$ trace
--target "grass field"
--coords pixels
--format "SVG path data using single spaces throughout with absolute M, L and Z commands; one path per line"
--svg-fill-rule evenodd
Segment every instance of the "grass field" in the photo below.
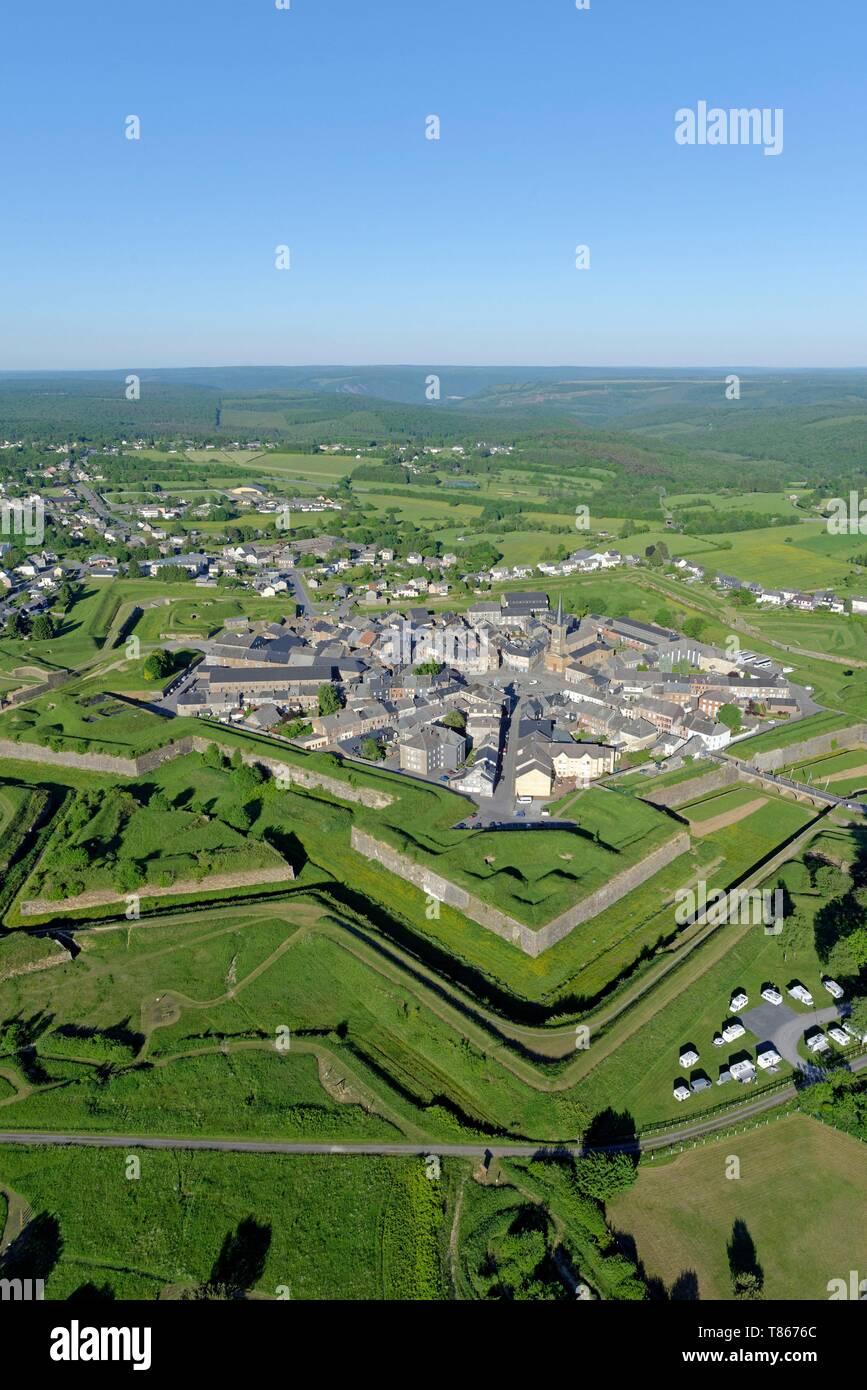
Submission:
M 418 862 L 427 862 L 436 872 L 531 926 L 543 925 L 672 838 L 677 828 L 666 816 L 638 801 L 621 802 L 593 787 L 571 800 L 570 815 L 577 824 L 577 830 L 540 831 L 531 835 L 495 831 L 463 833 L 434 828 L 409 830 L 405 821 L 386 812 L 383 817 L 389 841 Z
M 787 725 L 781 725 L 774 729 L 731 746 L 731 755 L 749 761 L 757 754 L 785 748 L 818 735 L 831 734 L 848 727 L 851 723 L 851 718 L 831 711 L 825 711 Z
M 767 806 L 767 801 L 755 787 L 735 787 L 709 796 L 695 802 L 680 806 L 677 812 L 694 824 L 700 826 L 719 817 L 726 817 L 750 806 L 758 810 Z
M 863 1269 L 863 1253 L 867 1245 L 867 1164 L 861 1142 L 797 1113 L 757 1129 L 685 1152 L 670 1163 L 642 1164 L 636 1185 L 608 1206 L 608 1219 L 616 1229 L 631 1236 L 648 1275 L 661 1281 L 667 1291 L 687 1272 L 694 1273 L 699 1300 L 731 1299 L 732 1295 L 728 1248 L 736 1221 L 745 1225 L 764 1275 L 764 1298 L 799 1302 L 828 1299 L 828 1280 L 848 1277 L 850 1269 Z M 726 1179 L 730 1154 L 740 1159 L 740 1178 Z
M 867 748 L 860 747 L 841 753 L 796 764 L 786 770 L 787 776 L 825 788 L 841 796 L 846 796 L 867 786 Z
M 443 1298 L 445 1285 L 441 1257 L 450 1177 L 468 1166 L 454 1161 L 435 1185 L 425 1179 L 422 1159 L 409 1159 L 142 1152 L 140 1179 L 127 1180 L 125 1150 L 67 1150 L 27 1147 L 0 1154 L 0 1181 L 19 1194 L 51 1229 L 58 1254 L 47 1277 L 46 1299 L 66 1299 L 79 1290 L 98 1290 L 118 1300 L 189 1296 L 212 1279 L 259 1298 L 326 1301 Z

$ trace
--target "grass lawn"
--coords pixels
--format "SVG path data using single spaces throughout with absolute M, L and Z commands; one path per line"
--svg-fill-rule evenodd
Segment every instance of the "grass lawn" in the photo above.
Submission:
M 744 1223 L 755 1247 L 755 1257 L 764 1272 L 764 1299 L 794 1301 L 826 1300 L 829 1279 L 848 1278 L 851 1268 L 863 1270 L 863 1256 L 867 1243 L 867 1164 L 862 1143 L 804 1115 L 794 1114 L 753 1130 L 685 1152 L 671 1162 L 641 1165 L 637 1183 L 608 1206 L 609 1223 L 635 1239 L 638 1257 L 650 1276 L 660 1279 L 668 1290 L 688 1270 L 696 1275 L 700 1300 L 726 1300 L 732 1297 L 727 1249 L 735 1222 Z M 725 1178 L 729 1154 L 740 1158 L 740 1178 Z
M 867 748 L 860 747 L 851 750 L 798 764 L 786 770 L 788 776 L 831 791 L 837 795 L 846 796 L 867 787 Z
M 831 711 L 822 712 L 788 724 L 783 724 L 770 731 L 731 745 L 729 750 L 732 756 L 742 760 L 751 761 L 757 754 L 785 748 L 818 735 L 836 732 L 851 725 L 851 718 Z
M 717 818 L 730 815 L 742 808 L 756 804 L 756 810 L 761 809 L 768 803 L 758 788 L 746 786 L 730 788 L 713 794 L 697 801 L 680 806 L 677 812 L 691 822 L 699 825 Z
M 593 787 L 570 802 L 570 816 L 577 822 L 577 830 L 542 830 L 525 834 L 501 831 L 465 832 L 409 827 L 404 820 L 388 811 L 382 817 L 389 842 L 450 880 L 530 926 L 543 925 L 672 838 L 678 828 L 667 816 L 637 800 L 621 801 Z
M 689 762 L 683 767 L 655 775 L 651 772 L 646 773 L 638 771 L 629 773 L 611 780 L 613 786 L 622 791 L 628 791 L 640 796 L 651 792 L 678 785 L 682 783 L 708 774 L 714 771 L 714 765 L 705 759 L 698 759 Z

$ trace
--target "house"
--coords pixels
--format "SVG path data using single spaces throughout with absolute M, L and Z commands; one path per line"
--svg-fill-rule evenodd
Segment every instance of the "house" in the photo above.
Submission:
M 492 796 L 496 787 L 498 756 L 497 750 L 488 743 L 474 751 L 474 763 L 462 777 L 452 784 L 455 789 L 473 796 L 486 798 Z
M 163 568 L 176 567 L 186 570 L 189 575 L 196 576 L 206 571 L 208 567 L 208 561 L 206 555 L 196 553 L 176 554 L 155 560 L 140 563 L 140 569 L 155 578 Z
M 406 737 L 401 738 L 399 750 L 401 770 L 424 776 L 455 771 L 464 760 L 466 752 L 466 738 L 457 731 L 440 725 L 432 724 Z
M 546 798 L 551 795 L 553 786 L 553 770 L 550 760 L 545 757 L 539 757 L 530 752 L 522 758 L 519 750 L 515 779 L 515 795 L 519 798 Z
M 395 711 L 390 707 L 378 701 L 352 703 L 349 707 L 326 716 L 317 716 L 311 720 L 313 733 L 326 736 L 329 745 L 335 745 L 344 740 L 356 738 L 396 726 L 397 720 Z
M 531 641 L 511 641 L 503 643 L 501 650 L 502 663 L 504 668 L 512 670 L 527 672 L 539 665 L 545 650 L 545 644 L 540 640 Z
M 600 628 L 601 635 L 612 643 L 622 644 L 640 651 L 650 651 L 674 641 L 678 636 L 675 631 L 629 619 L 620 618 L 603 624 Z
M 246 717 L 246 722 L 257 728 L 267 731 L 275 727 L 280 721 L 281 713 L 277 705 L 271 702 L 266 702 L 253 711 L 249 712 Z
M 503 595 L 500 617 L 500 621 L 505 627 L 524 626 L 534 617 L 548 612 L 549 606 L 547 593 L 535 591 L 526 592 L 514 591 Z
M 569 744 L 552 744 L 551 758 L 556 780 L 576 779 L 584 783 L 612 773 L 615 769 L 616 751 L 613 747 L 587 742 L 580 742 Z

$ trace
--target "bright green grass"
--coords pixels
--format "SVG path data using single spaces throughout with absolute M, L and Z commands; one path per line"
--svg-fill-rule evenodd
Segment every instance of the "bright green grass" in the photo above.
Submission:
M 754 787 L 735 787 L 712 795 L 695 802 L 680 806 L 678 812 L 692 822 L 702 823 L 730 813 L 745 805 L 758 801 L 763 804 L 755 809 L 762 809 L 768 802 L 763 800 L 761 791 Z
M 569 809 L 578 829 L 521 833 L 440 831 L 430 835 L 421 826 L 408 828 L 387 811 L 381 819 L 388 827 L 386 839 L 406 854 L 530 926 L 541 926 L 673 837 L 677 827 L 661 813 L 637 800 L 622 801 L 592 787 L 576 798 Z
M 824 734 L 831 734 L 849 726 L 852 722 L 849 717 L 830 711 L 825 711 L 787 725 L 781 725 L 774 729 L 739 743 L 733 745 L 731 749 L 732 756 L 749 762 L 757 754 L 785 748 L 793 744 Z
M 424 1260 L 438 1272 L 439 1235 L 445 1220 L 443 1203 L 435 1220 L 420 1221 L 413 1176 L 424 1172 L 422 1159 L 256 1155 L 146 1151 L 141 1153 L 141 1178 L 126 1180 L 126 1153 L 120 1150 L 27 1148 L 5 1149 L 0 1157 L 0 1179 L 22 1195 L 36 1213 L 49 1212 L 59 1223 L 63 1251 L 46 1284 L 47 1299 L 65 1299 L 86 1284 L 106 1288 L 118 1299 L 153 1299 L 169 1288 L 175 1295 L 207 1281 L 225 1240 L 250 1218 L 265 1228 L 264 1265 L 253 1286 L 260 1298 L 333 1301 L 438 1296 L 436 1289 L 413 1294 Z M 444 1190 L 450 1165 L 445 1162 L 440 1187 Z

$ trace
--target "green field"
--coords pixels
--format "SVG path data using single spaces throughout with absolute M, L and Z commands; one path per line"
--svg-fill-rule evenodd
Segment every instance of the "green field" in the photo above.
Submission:
M 686 1284 L 701 1301 L 732 1298 L 729 1248 L 735 1223 L 743 1223 L 754 1246 L 754 1257 L 763 1272 L 765 1300 L 817 1301 L 829 1298 L 828 1282 L 863 1266 L 863 1251 L 867 1243 L 867 1167 L 861 1142 L 797 1113 L 755 1130 L 687 1151 L 668 1163 L 641 1165 L 637 1184 L 609 1205 L 607 1215 L 615 1228 L 632 1236 L 648 1275 L 661 1281 L 668 1291 L 687 1275 Z M 730 1154 L 740 1159 L 740 1177 L 731 1180 L 726 1177 Z
M 681 805 L 678 809 L 678 813 L 699 826 L 708 821 L 731 814 L 746 806 L 758 803 L 757 810 L 762 809 L 768 804 L 758 788 L 742 786 L 718 792 L 697 801 Z
M 76 1293 L 131 1300 L 190 1297 L 209 1284 L 214 1297 L 227 1288 L 255 1298 L 329 1301 L 440 1298 L 446 1296 L 441 1246 L 452 1178 L 467 1165 L 447 1165 L 439 1183 L 426 1182 L 422 1159 L 407 1159 L 142 1152 L 140 1178 L 127 1180 L 127 1154 L 120 1150 L 61 1150 L 31 1146 L 4 1150 L 0 1158 L 0 1182 L 22 1196 L 48 1232 L 46 1299 L 66 1299 Z
M 671 839 L 677 827 L 657 810 L 637 801 L 624 803 L 593 787 L 572 799 L 569 813 L 576 823 L 576 830 L 539 831 L 530 835 L 495 831 L 463 832 L 422 826 L 409 830 L 402 818 L 387 813 L 382 817 L 388 841 L 406 854 L 530 926 L 541 926 Z
M 765 733 L 733 745 L 731 750 L 732 756 L 749 761 L 757 754 L 786 748 L 793 744 L 821 735 L 834 733 L 848 727 L 852 721 L 847 716 L 838 714 L 832 711 L 826 711 L 786 725 L 782 725 Z
M 794 779 L 813 784 L 841 796 L 847 796 L 867 786 L 867 748 L 856 748 L 845 752 L 796 764 L 786 770 L 786 774 Z M 858 775 L 845 776 L 847 772 Z

